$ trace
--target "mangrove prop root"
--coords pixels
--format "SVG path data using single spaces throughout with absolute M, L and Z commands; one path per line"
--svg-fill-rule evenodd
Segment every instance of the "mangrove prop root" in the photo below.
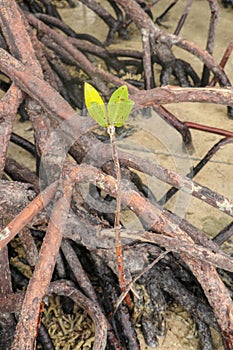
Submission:
M 112 245 L 113 230 L 108 223 L 87 212 L 80 203 L 75 214 L 70 211 L 74 183 L 78 188 L 81 182 L 91 182 L 113 198 L 117 196 L 115 179 L 100 170 L 82 162 L 86 154 L 91 158 L 102 158 L 110 152 L 109 147 L 97 140 L 95 136 L 87 133 L 94 123 L 78 117 L 73 124 L 72 119 L 76 112 L 69 104 L 75 96 L 68 93 L 65 86 L 71 77 L 65 61 L 83 71 L 86 79 L 94 83 L 107 98 L 110 94 L 109 83 L 119 86 L 126 84 L 129 90 L 131 99 L 135 101 L 135 110 L 150 106 L 163 118 L 180 132 L 186 145 L 192 145 L 190 128 L 222 135 L 226 137 L 213 147 L 190 174 L 185 177 L 123 151 L 119 152 L 120 165 L 144 172 L 169 184 L 178 190 L 185 191 L 232 217 L 233 213 L 233 201 L 191 179 L 210 159 L 222 146 L 232 142 L 232 132 L 191 122 L 182 122 L 165 108 L 163 104 L 186 102 L 193 103 L 203 102 L 233 106 L 233 90 L 224 68 L 232 50 L 231 40 L 221 62 L 217 63 L 212 55 L 218 14 L 217 1 L 209 1 L 211 16 L 206 51 L 177 35 L 183 22 L 179 26 L 174 35 L 161 31 L 134 0 L 116 0 L 116 19 L 94 0 L 83 2 L 97 13 L 109 26 L 107 45 L 116 33 L 127 35 L 127 25 L 122 18 L 123 11 L 127 12 L 141 32 L 144 46 L 144 53 L 134 50 L 106 49 L 99 41 L 89 37 L 81 37 L 64 24 L 48 1 L 43 1 L 47 14 L 36 17 L 31 14 L 24 14 L 14 0 L 0 0 L 0 24 L 1 28 L 0 69 L 10 80 L 10 86 L 0 102 L 0 174 L 6 173 L 19 182 L 0 181 L 0 207 L 4 217 L 1 223 L 0 244 L 1 275 L 0 306 L 1 314 L 7 313 L 7 318 L 1 320 L 5 326 L 5 336 L 12 344 L 11 349 L 28 350 L 33 348 L 40 323 L 42 301 L 46 295 L 52 293 L 68 296 L 88 312 L 96 326 L 96 337 L 93 349 L 105 349 L 107 334 L 114 349 L 123 349 L 109 320 L 109 315 L 103 311 L 91 283 L 67 240 L 62 243 L 62 237 L 71 239 L 84 246 L 87 251 L 93 250 L 100 255 L 100 245 L 106 253 Z M 131 244 L 144 244 L 151 249 L 156 245 L 176 253 L 189 268 L 200 284 L 215 315 L 226 349 L 233 349 L 233 307 L 228 289 L 223 283 L 215 268 L 233 271 L 232 258 L 221 250 L 216 243 L 221 244 L 232 235 L 232 224 L 227 225 L 212 243 L 205 234 L 184 220 L 180 222 L 178 217 L 146 199 L 130 184 L 122 186 L 122 203 L 127 206 L 149 227 L 150 231 L 134 233 L 122 230 L 122 241 L 133 255 Z M 51 135 L 51 128 L 64 120 L 68 126 L 66 130 L 68 136 L 77 136 L 71 150 L 76 162 L 67 157 L 63 161 L 62 178 L 46 184 L 41 192 L 37 175 L 6 156 L 10 139 L 17 139 L 12 133 L 13 123 L 23 100 L 33 127 L 36 143 L 32 152 L 41 157 Z M 168 73 L 175 67 L 164 68 L 169 57 L 177 63 L 172 50 L 172 44 L 182 48 L 198 58 L 203 64 L 202 87 L 170 86 L 153 87 L 154 83 L 151 79 L 153 64 L 156 60 L 160 62 L 164 76 L 169 81 Z M 12 292 L 7 247 L 18 233 L 29 264 L 34 270 L 25 294 Z M 143 81 L 146 90 L 140 90 L 120 78 L 118 73 L 123 69 L 127 71 L 127 64 L 121 61 L 122 57 L 132 58 L 145 66 Z M 79 285 L 85 291 L 86 297 L 69 281 L 65 280 L 50 283 L 60 247 Z M 29 230 L 30 226 L 41 220 L 47 232 L 39 252 Z M 126 314 L 122 313 L 120 317 L 126 340 L 135 348 L 139 346 L 128 316 L 124 329 L 124 318 Z M 180 61 L 180 85 L 189 74 L 195 85 L 199 78 Z M 88 58 L 90 54 L 104 61 L 109 70 L 101 69 Z M 195 313 L 199 327 L 210 343 L 208 331 L 203 325 L 200 316 Z M 52 215 L 49 220 L 43 211 L 49 203 L 52 207 Z M 51 157 L 49 166 L 56 168 L 61 159 Z M 19 319 L 14 333 L 15 322 L 10 313 L 20 312 Z M 211 86 L 207 86 L 210 71 L 214 76 Z M 78 103 L 73 105 L 82 106 L 82 98 L 80 93 Z M 50 151 L 55 154 L 57 145 L 53 144 Z M 222 88 L 213 87 L 217 81 Z M 53 29 L 41 21 L 52 24 Z M 21 184 L 27 180 L 31 185 Z M 55 28 L 60 28 L 62 32 L 58 32 Z M 59 68 L 63 72 L 59 77 Z

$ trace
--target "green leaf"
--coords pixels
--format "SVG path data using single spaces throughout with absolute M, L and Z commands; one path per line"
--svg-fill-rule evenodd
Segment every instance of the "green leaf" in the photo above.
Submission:
M 115 126 L 119 127 L 123 125 L 128 117 L 133 107 L 134 103 L 132 100 L 128 99 L 128 90 L 127 86 L 124 85 L 119 88 L 112 94 L 108 103 L 108 123 Z
M 106 127 L 108 126 L 107 119 L 107 115 L 105 105 L 103 100 L 98 92 L 93 86 L 88 83 L 85 82 L 84 87 L 84 97 L 86 106 L 89 113 L 92 118 L 101 126 Z

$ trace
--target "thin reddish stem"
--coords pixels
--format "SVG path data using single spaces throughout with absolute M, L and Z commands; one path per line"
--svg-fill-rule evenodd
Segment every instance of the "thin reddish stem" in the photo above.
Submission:
M 210 126 L 200 124 L 187 121 L 186 123 L 185 121 L 185 125 L 189 128 L 198 130 L 215 134 L 221 135 L 227 137 L 233 137 L 233 132 L 226 130 L 218 128 L 217 128 Z
M 117 186 L 116 207 L 114 227 L 115 232 L 116 254 L 117 267 L 118 271 L 118 276 L 121 292 L 125 291 L 127 283 L 126 282 L 125 276 L 123 256 L 123 252 L 120 233 L 120 222 L 121 200 L 121 176 L 120 167 L 117 150 L 115 139 L 115 127 L 110 125 L 107 129 L 109 135 L 112 148 L 112 157 L 114 162 L 116 174 L 117 182 L 116 184 Z M 130 309 L 132 305 L 129 293 L 125 297 L 125 301 Z
M 233 49 L 233 38 L 229 43 L 227 47 L 221 60 L 219 65 L 224 69 L 225 66 L 227 62 L 228 61 Z M 217 81 L 216 77 L 213 77 L 213 78 L 209 84 L 210 87 L 212 87 L 216 85 Z

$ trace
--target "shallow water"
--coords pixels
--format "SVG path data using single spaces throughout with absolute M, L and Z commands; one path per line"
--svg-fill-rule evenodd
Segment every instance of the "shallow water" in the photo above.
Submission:
M 204 133 L 199 131 L 192 131 L 195 152 L 190 155 L 182 147 L 180 136 L 154 113 L 150 119 L 137 116 L 129 120 L 130 124 L 137 128 L 137 132 L 124 141 L 120 142 L 119 146 L 135 152 L 143 158 L 147 158 L 184 175 L 196 164 L 221 137 L 216 135 Z M 194 198 L 179 193 L 172 200 L 168 207 L 185 218 L 190 222 L 212 236 L 216 235 L 219 231 L 231 221 L 230 217 Z M 232 152 L 232 145 L 228 145 L 218 152 L 194 180 L 228 197 L 233 199 L 232 172 L 233 167 Z M 226 116 L 226 107 L 217 105 L 181 103 L 165 106 L 174 114 L 183 121 L 191 121 L 233 131 L 233 121 Z M 185 350 L 198 349 L 198 342 L 191 320 L 182 312 L 168 313 L 168 333 L 158 349 L 179 349 Z M 193 4 L 189 15 L 180 35 L 204 48 L 206 44 L 210 13 L 208 1 L 196 0 Z M 94 35 L 103 41 L 106 37 L 107 26 L 88 9 L 79 3 L 77 8 L 70 18 L 69 10 L 63 10 L 62 15 L 65 20 L 78 31 L 87 32 Z M 214 52 L 215 60 L 220 61 L 227 44 L 232 38 L 232 31 L 233 11 L 230 7 L 225 10 L 220 4 L 220 12 L 216 36 L 216 42 Z M 117 47 L 137 49 L 141 49 L 140 35 L 135 27 L 131 26 L 130 30 L 131 36 L 131 41 L 124 41 L 116 37 L 111 47 Z M 179 1 L 169 13 L 164 24 L 169 27 L 168 31 L 172 33 L 185 6 L 187 1 Z M 190 62 L 200 75 L 203 66 L 199 59 L 181 49 L 175 47 L 174 52 L 176 56 Z M 163 195 L 167 187 L 159 181 L 146 176 L 145 180 L 158 199 Z M 160 15 L 171 1 L 163 0 L 153 7 L 155 17 Z M 129 212 L 125 217 L 125 224 L 133 228 L 139 224 L 137 219 Z M 233 60 L 231 56 L 225 70 L 230 79 L 233 80 Z M 232 242 L 228 242 L 225 247 L 231 255 L 233 251 Z M 217 336 L 215 346 L 218 350 L 222 349 Z M 109 7 L 106 1 L 100 1 L 104 5 Z M 159 71 L 161 67 L 155 67 L 155 71 Z M 159 79 L 157 74 L 157 84 Z
M 137 130 L 126 139 L 119 141 L 119 146 L 137 154 L 144 159 L 148 159 L 184 175 L 195 165 L 218 140 L 223 137 L 192 130 L 193 141 L 195 149 L 194 153 L 190 154 L 183 149 L 180 135 L 153 112 L 149 119 L 142 113 L 129 119 L 129 124 Z M 215 235 L 232 220 L 226 215 L 192 197 L 179 193 L 168 205 L 169 209 L 184 217 L 191 223 L 203 230 L 211 236 Z M 198 182 L 228 197 L 233 199 L 232 172 L 233 167 L 232 152 L 232 145 L 227 145 L 216 154 L 195 179 Z M 191 121 L 233 131 L 233 120 L 228 119 L 226 113 L 226 107 L 218 105 L 181 103 L 165 106 L 183 121 Z M 185 350 L 198 349 L 198 342 L 192 321 L 183 310 L 179 311 L 174 312 L 168 311 L 167 323 L 168 333 L 158 349 L 176 349 Z M 60 10 L 63 20 L 79 33 L 90 33 L 102 41 L 105 40 L 108 28 L 94 13 L 79 2 L 75 9 L 64 8 Z M 210 14 L 208 1 L 195 0 L 187 20 L 181 32 L 183 37 L 205 48 Z M 219 62 L 227 45 L 232 38 L 233 9 L 224 9 L 220 4 L 220 13 L 214 52 L 214 56 Z M 130 29 L 131 41 L 124 41 L 116 37 L 111 47 L 141 49 L 140 35 L 134 25 Z M 168 31 L 172 33 L 185 6 L 187 1 L 180 0 L 167 16 L 164 24 L 169 27 Z M 146 183 L 152 190 L 155 196 L 159 199 L 169 186 L 145 175 L 144 179 Z M 181 49 L 174 48 L 175 55 L 180 58 L 189 61 L 200 75 L 202 65 L 198 59 Z M 30 123 L 16 123 L 15 131 L 25 137 L 30 138 Z M 162 0 L 152 9 L 155 17 L 160 15 L 171 1 Z M 139 223 L 132 214 L 126 212 L 124 217 L 126 226 L 134 229 Z M 233 61 L 232 56 L 226 66 L 226 73 L 233 82 Z M 10 155 L 17 155 L 17 161 L 21 156 L 25 160 L 25 154 L 21 150 L 19 155 L 17 146 L 11 146 Z M 232 242 L 228 241 L 225 247 L 231 255 L 233 251 Z M 216 350 L 222 349 L 216 337 Z M 29 167 L 35 166 L 33 160 L 29 158 Z M 101 3 L 109 8 L 108 2 L 102 0 Z M 156 71 L 160 71 L 160 67 L 155 67 Z
M 180 136 L 154 113 L 150 119 L 141 117 L 131 118 L 128 122 L 138 129 L 126 142 L 138 144 L 137 152 L 151 157 L 160 164 L 177 171 L 184 175 L 188 172 L 192 165 L 196 164 L 215 143 L 222 138 L 216 135 L 204 133 L 199 131 L 192 130 L 195 152 L 189 156 L 187 151 L 183 152 Z M 233 146 L 229 145 L 216 154 L 195 180 L 226 196 L 233 198 L 232 179 L 231 175 L 233 162 L 231 155 Z M 233 131 L 233 121 L 227 118 L 225 106 L 195 103 L 180 103 L 165 106 L 174 114 L 183 121 L 191 121 Z M 195 0 L 180 35 L 204 48 L 206 44 L 210 14 L 208 1 Z M 63 9 L 61 13 L 63 20 L 79 32 L 84 32 L 92 34 L 102 41 L 106 38 L 107 26 L 90 10 L 80 2 L 75 9 Z M 193 198 L 186 206 L 186 218 L 198 227 L 207 229 L 210 216 L 215 223 L 209 226 L 210 234 L 215 234 L 230 221 L 229 217 Z M 226 10 L 219 4 L 220 11 L 216 35 L 216 42 L 214 52 L 215 60 L 220 61 L 227 44 L 232 38 L 232 31 L 233 11 L 230 7 Z M 163 23 L 171 34 L 175 29 L 179 18 L 185 7 L 186 1 L 180 0 L 167 15 Z M 115 47 L 141 49 L 140 35 L 134 25 L 130 27 L 131 41 L 121 40 L 116 36 L 111 47 Z M 174 47 L 174 52 L 177 57 L 188 60 L 201 76 L 202 64 L 199 59 L 181 49 Z M 162 0 L 152 8 L 154 16 L 159 16 L 171 2 L 167 0 Z M 164 187 L 149 178 L 147 179 L 158 198 L 164 191 Z M 231 80 L 233 80 L 233 61 L 231 56 L 226 66 L 226 72 Z M 103 0 L 101 4 L 110 9 L 109 4 Z M 155 67 L 156 71 L 160 71 L 160 67 Z

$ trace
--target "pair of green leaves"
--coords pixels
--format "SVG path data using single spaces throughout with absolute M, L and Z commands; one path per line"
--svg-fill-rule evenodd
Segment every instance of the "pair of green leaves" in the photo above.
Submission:
M 87 109 L 90 115 L 100 126 L 105 127 L 114 126 L 119 127 L 123 126 L 131 111 L 133 107 L 134 102 L 128 98 L 128 88 L 124 85 L 118 88 L 111 96 L 106 108 L 103 100 L 96 89 L 91 85 L 85 82 L 84 89 L 84 96 Z

